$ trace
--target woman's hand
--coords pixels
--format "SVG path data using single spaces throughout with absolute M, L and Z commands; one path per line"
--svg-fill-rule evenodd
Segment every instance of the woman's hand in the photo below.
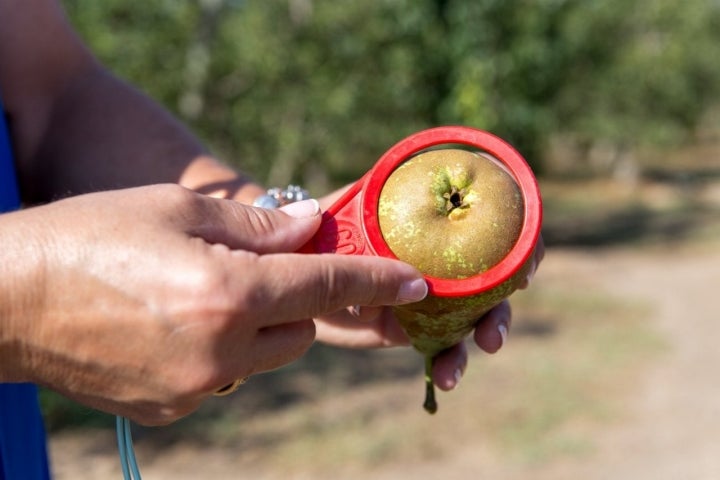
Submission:
M 247 207 L 233 201 L 213 199 L 171 184 L 77 196 L 0 217 L 0 237 L 4 258 L 0 280 L 0 380 L 30 381 L 45 385 L 87 405 L 146 424 L 165 424 L 189 413 L 216 390 L 240 378 L 287 364 L 302 355 L 316 337 L 312 319 L 354 304 L 376 307 L 421 300 L 428 289 L 419 272 L 404 263 L 383 258 L 293 254 L 318 228 L 321 213 L 315 201 L 300 202 L 275 211 Z

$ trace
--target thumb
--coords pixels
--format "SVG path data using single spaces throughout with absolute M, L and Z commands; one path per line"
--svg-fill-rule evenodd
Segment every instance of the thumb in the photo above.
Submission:
M 252 207 L 229 200 L 214 200 L 214 208 L 205 218 L 204 226 L 194 233 L 210 243 L 221 243 L 232 249 L 242 249 L 262 254 L 271 253 L 294 252 L 310 240 L 321 224 L 321 212 L 317 200 L 310 199 L 286 205 L 277 210 Z

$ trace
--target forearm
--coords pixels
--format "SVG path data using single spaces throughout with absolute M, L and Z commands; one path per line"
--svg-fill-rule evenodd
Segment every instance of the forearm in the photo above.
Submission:
M 218 198 L 229 198 L 250 205 L 256 198 L 265 193 L 265 189 L 248 177 L 230 168 L 211 156 L 201 155 L 193 160 L 183 172 L 179 180 L 180 184 L 195 191 Z
M 0 382 L 18 382 L 30 380 L 24 367 L 27 362 L 25 345 L 30 336 L 43 303 L 42 298 L 43 284 L 43 267 L 44 257 L 42 245 L 44 235 L 38 224 L 42 224 L 41 215 L 34 217 L 27 212 L 38 213 L 33 209 L 25 211 L 0 215 L 0 244 L 2 248 L 0 255 Z
M 29 168 L 21 169 L 22 188 L 30 201 L 45 201 L 62 196 L 155 183 L 176 182 L 208 194 L 243 197 L 246 190 L 260 190 L 248 184 L 248 180 L 211 157 L 201 143 L 178 121 L 154 101 L 98 67 L 75 79 L 55 102 L 50 113 L 46 131 L 33 158 L 27 160 Z
M 0 16 L 6 25 L 0 32 L 0 85 L 5 109 L 9 119 L 23 199 L 27 203 L 40 203 L 75 194 L 155 183 L 176 182 L 209 194 L 228 196 L 248 200 L 257 195 L 260 188 L 212 158 L 200 142 L 178 121 L 156 102 L 106 71 L 94 58 L 69 25 L 58 3 L 53 0 L 0 1 Z

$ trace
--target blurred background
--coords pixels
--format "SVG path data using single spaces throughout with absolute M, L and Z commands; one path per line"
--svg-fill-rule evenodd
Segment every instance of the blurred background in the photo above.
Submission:
M 538 175 L 544 197 L 547 256 L 530 289 L 513 295 L 513 326 L 507 346 L 495 357 L 473 351 L 463 384 L 456 391 L 439 396 L 440 410 L 433 418 L 422 412 L 422 360 L 412 350 L 344 351 L 317 345 L 297 364 L 254 378 L 231 397 L 211 400 L 197 413 L 167 428 L 134 430 L 139 459 L 145 478 L 353 479 L 357 478 L 630 479 L 720 479 L 720 365 L 717 287 L 720 279 L 720 4 L 714 0 L 603 0 L 335 0 L 63 0 L 71 21 L 99 58 L 114 72 L 138 86 L 180 117 L 221 157 L 271 186 L 298 182 L 319 196 L 362 176 L 391 145 L 417 130 L 444 124 L 461 124 L 486 129 L 508 140 L 523 154 Z M 87 410 L 50 392 L 42 392 L 56 478 L 119 478 L 112 417 Z

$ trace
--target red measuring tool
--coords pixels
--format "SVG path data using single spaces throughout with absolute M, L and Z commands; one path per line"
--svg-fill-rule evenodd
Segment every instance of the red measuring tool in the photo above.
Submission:
M 321 226 L 313 238 L 300 250 L 305 253 L 334 253 L 352 255 L 373 255 L 391 258 L 397 258 L 384 241 L 377 216 L 380 193 L 388 177 L 401 164 L 413 156 L 427 149 L 444 145 L 452 146 L 463 145 L 487 153 L 502 163 L 518 185 L 524 201 L 524 221 L 516 243 L 503 259 L 485 272 L 463 279 L 445 279 L 425 275 L 431 295 L 445 297 L 454 297 L 474 295 L 492 289 L 511 277 L 525 264 L 532 254 L 539 236 L 542 222 L 542 202 L 537 182 L 530 167 L 521 155 L 509 144 L 495 135 L 479 129 L 457 126 L 445 126 L 420 131 L 402 140 L 390 148 L 369 171 L 324 213 Z

